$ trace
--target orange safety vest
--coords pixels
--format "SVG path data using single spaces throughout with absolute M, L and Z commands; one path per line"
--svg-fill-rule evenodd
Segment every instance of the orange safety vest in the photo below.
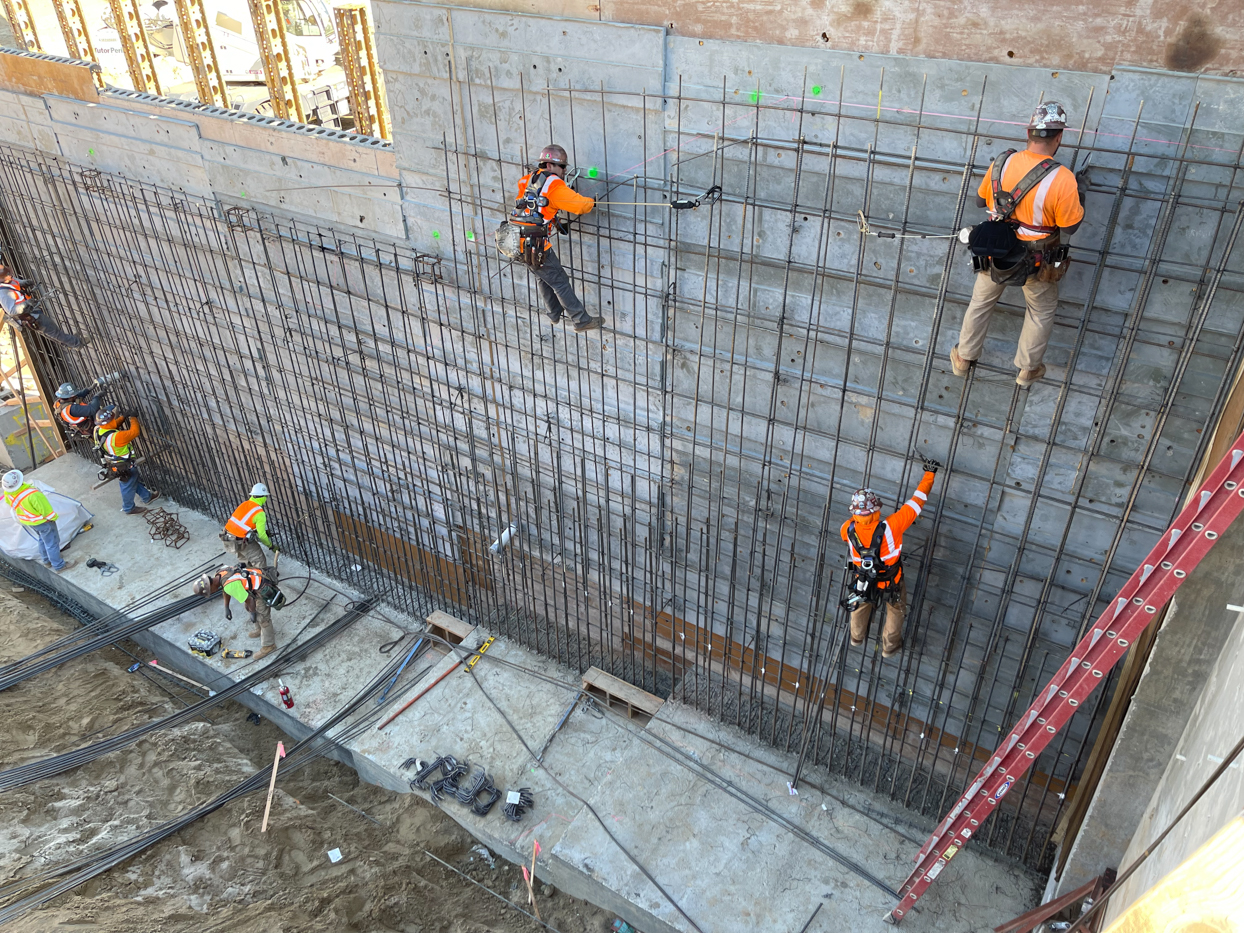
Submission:
M 515 208 L 511 216 L 511 222 L 519 224 L 532 224 L 537 222 L 536 217 L 541 217 L 546 223 L 553 220 L 557 213 L 557 209 L 551 205 L 547 195 L 549 189 L 553 184 L 562 180 L 550 172 L 537 171 L 520 179 L 521 193 L 515 201 Z M 540 182 L 538 189 L 533 190 L 530 184 L 534 181 Z
M 48 516 L 23 508 L 24 501 L 39 490 L 35 487 L 29 486 L 12 500 L 10 504 L 14 511 L 19 522 L 25 525 L 35 525 L 42 524 L 48 520 Z
M 22 292 L 16 280 L 16 278 L 7 283 L 0 283 L 0 288 L 7 288 L 13 292 L 13 299 L 16 306 L 13 313 L 19 314 L 23 312 L 22 305 L 28 300 Z
M 226 524 L 225 531 L 239 538 L 245 538 L 256 529 L 255 517 L 263 511 L 263 507 L 251 499 L 247 499 L 239 505 Z
M 58 400 L 56 404 L 57 415 L 66 423 L 75 426 L 80 424 L 87 420 L 85 416 L 73 416 L 70 411 L 71 407 L 74 403 L 72 400 Z
M 234 582 L 242 582 L 248 592 L 253 593 L 257 592 L 263 584 L 263 574 L 261 570 L 256 570 L 247 568 L 241 572 L 235 572 L 224 582 L 223 587 Z

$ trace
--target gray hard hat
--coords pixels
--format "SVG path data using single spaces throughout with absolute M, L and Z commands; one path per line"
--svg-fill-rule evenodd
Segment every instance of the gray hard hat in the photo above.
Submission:
M 542 149 L 537 160 L 539 165 L 550 163 L 558 165 L 564 168 L 568 163 L 568 156 L 566 150 L 558 144 L 550 144 Z
M 60 385 L 56 391 L 56 397 L 63 400 L 72 398 L 77 395 L 77 391 L 74 385 L 70 382 L 65 382 Z
M 1043 137 L 1051 137 L 1063 131 L 1067 125 L 1067 115 L 1062 105 L 1055 101 L 1045 101 L 1038 105 L 1031 117 L 1028 127 L 1034 134 Z

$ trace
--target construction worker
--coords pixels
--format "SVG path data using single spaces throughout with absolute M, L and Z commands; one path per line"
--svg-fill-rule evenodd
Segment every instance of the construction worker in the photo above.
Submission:
M 5 320 L 13 326 L 39 333 L 51 340 L 71 348 L 80 348 L 85 344 L 80 337 L 63 332 L 36 307 L 36 303 L 26 295 L 21 284 L 8 266 L 0 264 L 0 307 L 3 311 Z
M 957 345 L 949 353 L 955 375 L 966 376 L 972 364 L 980 358 L 991 315 L 1007 285 L 1022 285 L 1027 310 L 1013 363 L 1019 371 L 1015 382 L 1028 387 L 1047 372 L 1043 359 L 1054 322 L 1058 301 L 1058 283 L 1069 266 L 1067 239 L 1079 228 L 1084 216 L 1081 185 L 1088 187 L 1083 170 L 1080 178 L 1054 160 L 1068 119 L 1061 104 L 1051 101 L 1040 104 L 1033 113 L 1027 129 L 1027 148 L 1023 151 L 1008 150 L 995 159 L 978 190 L 977 205 L 989 210 L 991 220 L 972 228 L 968 243 L 977 272 L 971 301 L 965 313 Z
M 906 591 L 901 559 L 903 534 L 920 515 L 941 464 L 924 457 L 924 474 L 911 498 L 895 513 L 880 522 L 881 498 L 870 488 L 861 488 L 853 494 L 850 510 L 853 516 L 842 525 L 841 537 L 849 546 L 851 562 L 846 595 L 842 604 L 851 610 L 850 623 L 851 645 L 859 647 L 866 641 L 874 606 L 885 601 L 886 615 L 882 636 L 882 656 L 889 659 L 903 648 L 902 630 L 906 609 Z
M 266 583 L 275 583 L 275 569 L 240 565 L 226 577 L 222 588 L 227 595 L 242 604 L 251 615 L 252 626 L 247 636 L 253 638 L 262 637 L 261 647 L 253 656 L 257 659 L 265 657 L 274 650 L 276 645 L 275 630 L 271 620 L 271 607 L 262 594 Z
M 122 512 L 126 514 L 143 514 L 146 510 L 143 506 L 135 506 L 135 493 L 139 496 L 146 505 L 160 498 L 161 492 L 147 489 L 142 482 L 132 445 L 141 432 L 138 416 L 124 416 L 116 405 L 110 404 L 100 409 L 95 416 L 95 433 L 96 447 L 105 473 L 115 475 L 119 482 L 122 501 Z
M 265 484 L 259 481 L 252 488 L 249 498 L 239 505 L 228 520 L 220 536 L 227 550 L 251 567 L 262 569 L 268 566 L 261 544 L 279 554 L 279 550 L 272 543 L 267 533 L 265 505 L 269 492 Z
M 76 561 L 65 561 L 60 554 L 61 545 L 57 525 L 58 516 L 45 494 L 36 487 L 26 482 L 23 473 L 18 470 L 9 470 L 0 481 L 6 503 L 10 508 L 15 518 L 27 533 L 36 539 L 43 564 L 59 574 L 76 565 Z
M 94 420 L 102 404 L 102 399 L 91 396 L 98 386 L 92 385 L 79 390 L 71 383 L 67 382 L 60 385 L 55 394 L 54 410 L 57 417 L 65 428 L 77 436 L 90 437 L 93 430 Z
M 574 330 L 579 333 L 601 327 L 604 320 L 589 313 L 574 291 L 573 286 L 550 241 L 559 226 L 566 228 L 556 219 L 559 210 L 579 215 L 588 213 L 595 205 L 594 199 L 577 194 L 563 181 L 569 160 L 566 152 L 560 145 L 545 146 L 540 154 L 536 170 L 525 175 L 519 180 L 517 199 L 509 221 L 520 229 L 523 259 L 539 280 L 539 289 L 550 320 L 556 325 L 565 314 L 572 316 Z

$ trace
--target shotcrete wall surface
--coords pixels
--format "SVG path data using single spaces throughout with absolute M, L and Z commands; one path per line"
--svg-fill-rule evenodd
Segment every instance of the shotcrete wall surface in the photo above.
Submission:
M 1239 81 L 1123 68 L 1109 75 L 692 39 L 655 28 L 387 0 L 375 0 L 376 31 L 395 122 L 392 147 L 108 90 L 92 100 L 10 94 L 14 145 L 0 151 L 5 253 L 47 286 L 49 312 L 96 339 L 80 353 L 45 347 L 39 369 L 48 383 L 124 371 L 114 396 L 146 417 L 152 475 L 183 502 L 221 520 L 260 477 L 287 503 L 279 531 L 302 559 L 371 593 L 387 592 L 416 617 L 437 605 L 581 671 L 594 664 L 932 814 L 941 813 L 1172 518 L 1244 354 L 1239 161 L 1244 100 Z M 973 278 L 954 231 L 983 217 L 969 204 L 990 159 L 1021 142 L 1026 116 L 1041 98 L 1062 100 L 1073 119 L 1059 159 L 1090 174 L 1085 223 L 1074 239 L 1043 381 L 1020 390 L 1010 358 L 1023 315 L 1019 292 L 1006 295 L 974 374 L 958 380 L 947 364 Z M 865 650 L 846 647 L 839 532 L 851 491 L 867 483 L 895 506 L 915 487 L 921 453 L 943 461 L 929 505 L 903 545 L 910 604 L 902 656 L 882 662 L 875 630 Z M 526 270 L 498 259 L 490 240 L 532 155 L 553 138 L 570 150 L 579 190 L 600 200 L 557 244 L 579 292 L 607 325 L 587 338 L 548 322 Z M 1052 832 L 1090 743 L 1109 685 L 1077 715 L 977 837 L 1034 866 L 1048 861 Z M 676 212 L 668 204 L 717 186 L 722 198 Z
M 469 674 L 456 669 L 382 731 L 375 726 L 458 662 L 439 645 L 420 647 L 381 710 L 368 701 L 372 723 L 335 751 L 366 780 L 406 793 L 414 769 L 402 766 L 409 758 L 451 755 L 486 769 L 504 792 L 529 787 L 535 802 L 519 823 L 502 816 L 503 799 L 483 818 L 450 798 L 440 806 L 489 848 L 516 863 L 530 864 L 534 841 L 541 847 L 535 862 L 538 879 L 615 912 L 645 933 L 799 930 L 818 912 L 809 932 L 882 928 L 894 895 L 932 822 L 815 768 L 795 797 L 785 787 L 795 760 L 676 701 L 664 703 L 650 722 L 582 700 L 560 730 L 556 729 L 581 686 L 576 674 L 496 631 L 478 628 L 462 644 L 475 649 L 489 633 L 499 636 Z M 178 515 L 191 539 L 176 551 L 150 539 L 143 517 L 121 515 L 115 483 L 93 491 L 94 468 L 71 456 L 38 469 L 33 477 L 85 503 L 95 522 L 64 553 L 80 563 L 59 577 L 30 561 L 13 561 L 21 570 L 102 617 L 199 569 L 219 565 L 219 522 L 163 499 L 156 504 Z M 305 737 L 417 642 L 413 633 L 385 655 L 377 649 L 423 624 L 381 605 L 280 676 L 295 700 L 292 710 L 282 707 L 275 679 L 241 695 L 241 701 L 297 739 Z M 1034 905 L 1038 876 L 982 850 L 956 858 L 957 885 L 933 893 L 904 922 L 905 931 L 986 931 Z M 230 649 L 248 647 L 246 615 L 235 602 L 231 622 L 215 601 L 137 636 L 162 665 L 218 690 L 256 670 L 255 662 L 191 656 L 185 641 L 204 627 L 221 635 Z M 304 639 L 342 615 L 359 592 L 285 557 L 278 563 L 290 606 L 273 614 L 280 646 Z M 87 555 L 117 565 L 108 577 L 84 565 Z M 189 582 L 167 593 L 164 603 L 190 594 Z

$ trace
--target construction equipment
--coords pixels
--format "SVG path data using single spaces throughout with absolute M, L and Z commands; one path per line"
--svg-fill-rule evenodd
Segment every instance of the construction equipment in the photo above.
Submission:
M 365 6 L 360 3 L 349 3 L 334 7 L 340 47 L 341 62 L 346 75 L 356 133 L 391 139 L 392 133 L 383 78 L 375 52 L 375 39 Z
M 38 53 L 42 51 L 35 26 L 35 21 L 30 9 L 28 0 L 2 0 L 6 18 L 10 25 L 15 42 L 26 51 Z
M 915 869 L 900 888 L 900 901 L 886 917 L 887 922 L 898 923 L 979 828 L 1085 699 L 1100 684 L 1125 651 L 1156 617 L 1160 610 L 1244 508 L 1244 434 L 1241 434 L 1195 495 L 1059 669 L 919 851 Z
M 136 91 L 162 96 L 162 91 L 155 68 L 147 35 L 144 26 L 138 0 L 109 0 L 115 28 L 125 56 L 130 77 Z
M 293 68 L 283 18 L 279 9 L 278 0 L 248 0 L 274 117 L 287 120 L 295 119 L 301 123 L 305 123 L 304 111 Z
M 228 109 L 230 104 L 226 85 L 222 75 L 214 44 L 210 34 L 209 21 L 203 0 L 174 0 L 177 20 L 181 30 L 187 58 L 193 72 L 198 99 L 204 104 Z
M 422 647 L 427 639 L 420 637 L 409 651 L 395 674 L 383 691 L 377 696 L 376 705 L 382 705 L 406 667 L 416 654 Z

